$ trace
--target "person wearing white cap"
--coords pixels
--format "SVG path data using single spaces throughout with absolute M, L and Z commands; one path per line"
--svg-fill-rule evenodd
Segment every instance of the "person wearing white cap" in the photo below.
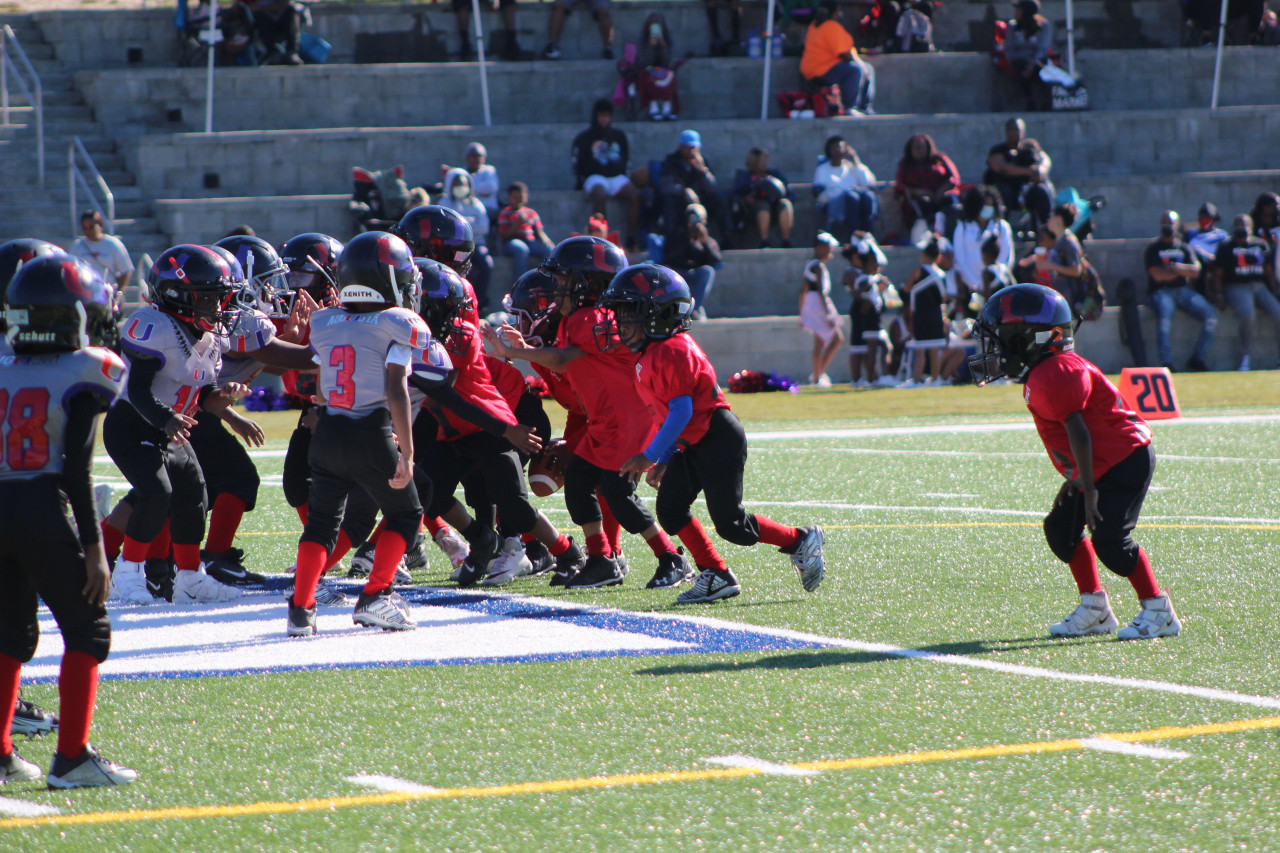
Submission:
M 814 258 L 807 262 L 804 271 L 799 307 L 799 324 L 814 336 L 812 359 L 813 370 L 808 381 L 821 387 L 830 387 L 831 380 L 826 371 L 844 341 L 842 330 L 843 320 L 830 297 L 831 280 L 826 264 L 839 244 L 835 237 L 824 231 L 820 231 L 815 239 Z
M 486 162 L 487 152 L 484 145 L 478 142 L 471 142 L 465 151 L 466 170 L 471 175 L 472 193 L 484 206 L 491 222 L 496 222 L 500 209 L 499 200 L 500 186 L 499 177 L 495 167 Z

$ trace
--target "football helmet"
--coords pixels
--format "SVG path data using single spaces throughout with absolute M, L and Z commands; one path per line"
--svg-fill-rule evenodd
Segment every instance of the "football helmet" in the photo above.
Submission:
M 61 253 L 63 250 L 53 243 L 33 238 L 18 238 L 0 244 L 0 298 L 2 298 L 9 283 L 22 264 L 37 257 Z M 5 331 L 3 312 L 0 312 L 0 334 Z
M 415 257 L 422 257 L 440 262 L 454 270 L 462 277 L 467 277 L 471 267 L 471 257 L 476 245 L 471 225 L 462 215 L 451 209 L 435 205 L 422 205 L 409 210 L 391 231 L 408 243 Z
M 287 270 L 273 246 L 257 236 L 234 235 L 218 241 L 215 245 L 228 251 L 238 260 L 246 282 L 246 292 L 251 300 L 249 307 L 256 308 L 271 317 L 287 317 L 290 304 L 289 293 L 286 278 Z
M 356 236 L 344 248 L 338 258 L 337 269 L 338 298 L 342 307 L 355 313 L 370 313 L 393 307 L 406 307 L 416 313 L 419 309 L 421 289 L 421 275 L 405 242 L 394 234 L 380 231 L 369 231 Z
M 157 257 L 147 277 L 151 302 L 158 308 L 202 330 L 223 334 L 235 324 L 235 303 L 239 290 L 235 275 L 222 255 L 210 248 L 191 244 L 180 244 L 167 250 Z
M 614 331 L 632 351 L 641 351 L 650 340 L 664 340 L 689 328 L 693 309 L 693 300 L 687 283 L 677 272 L 666 267 L 648 262 L 627 267 L 620 271 L 598 301 L 600 307 L 609 309 L 612 318 L 596 328 L 597 339 L 602 342 L 610 340 Z M 622 330 L 622 326 L 639 326 L 643 334 L 631 342 Z
M 559 316 L 555 310 L 553 297 L 554 277 L 542 267 L 528 271 L 519 277 L 503 300 L 503 308 L 511 317 L 512 323 L 531 346 L 553 345 Z
M 967 359 L 968 366 L 977 384 L 984 385 L 994 380 L 1006 377 L 1017 383 L 1025 382 L 1028 374 L 1034 366 L 1053 354 L 1074 350 L 1073 334 L 1079 323 L 1065 299 L 1053 289 L 1033 284 L 1018 284 L 1003 288 L 992 295 L 983 307 L 974 327 L 974 336 L 979 340 L 979 352 Z
M 473 330 L 464 323 L 469 301 L 466 285 L 457 272 L 440 262 L 422 258 L 414 258 L 414 263 L 422 274 L 422 299 L 419 313 L 435 338 L 455 352 L 464 349 Z
M 281 260 L 287 269 L 286 276 L 291 308 L 293 299 L 299 291 L 305 290 L 320 305 L 332 304 L 336 290 L 337 260 L 344 247 L 342 243 L 329 235 L 313 232 L 308 232 L 296 236 L 288 241 L 281 252 Z
M 6 335 L 16 354 L 25 354 L 75 350 L 90 346 L 117 347 L 119 342 L 120 301 L 118 291 L 86 262 L 64 253 L 40 256 L 23 263 L 5 291 L 7 328 Z
M 554 276 L 553 293 L 557 301 L 568 298 L 575 308 L 594 305 L 599 297 L 608 287 L 617 273 L 628 265 L 625 253 L 614 244 L 602 238 L 589 236 L 569 237 L 557 245 L 543 264 L 543 268 Z

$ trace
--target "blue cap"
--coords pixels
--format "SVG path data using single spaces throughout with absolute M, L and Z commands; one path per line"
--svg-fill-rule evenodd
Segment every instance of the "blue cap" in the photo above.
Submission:
M 680 133 L 679 142 L 679 146 L 687 146 L 695 148 L 701 148 L 701 142 L 700 135 L 697 131 L 691 130 L 685 130 Z

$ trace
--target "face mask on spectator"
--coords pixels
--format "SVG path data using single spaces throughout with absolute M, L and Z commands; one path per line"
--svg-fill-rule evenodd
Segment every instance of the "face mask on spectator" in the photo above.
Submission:
M 1238 240 L 1244 240 L 1248 238 L 1249 234 L 1248 229 L 1240 227 L 1233 228 L 1233 237 Z
M 1175 226 L 1168 224 L 1162 224 L 1160 227 L 1160 232 L 1163 238 L 1170 238 L 1174 236 L 1175 232 Z
M 980 212 L 980 218 L 987 220 L 991 220 L 994 216 L 995 212 L 994 207 L 990 205 L 985 205 Z
M 469 188 L 464 184 L 459 183 L 452 188 L 452 195 L 455 200 L 462 200 L 470 195 Z

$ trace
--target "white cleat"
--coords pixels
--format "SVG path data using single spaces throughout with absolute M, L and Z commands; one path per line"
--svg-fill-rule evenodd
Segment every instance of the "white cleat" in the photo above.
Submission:
M 821 527 L 815 525 L 801 529 L 801 536 L 790 556 L 792 563 L 799 575 L 804 589 L 811 592 L 818 588 L 825 576 L 825 563 L 823 553 L 825 534 Z
M 443 528 L 435 534 L 434 541 L 441 551 L 446 555 L 455 570 L 466 560 L 470 553 L 469 545 L 461 535 L 451 528 Z
M 353 612 L 353 624 L 369 627 L 375 627 L 390 631 L 414 630 L 417 626 L 409 615 L 407 606 L 401 597 L 387 590 L 374 595 L 361 594 Z
M 111 579 L 111 597 L 123 602 L 141 605 L 152 605 L 163 601 L 153 596 L 148 586 L 143 563 L 127 561 L 121 559 L 116 562 Z
M 1181 624 L 1166 591 L 1156 596 L 1141 600 L 1141 608 L 1131 624 L 1119 630 L 1116 637 L 1121 640 L 1146 639 L 1180 635 Z
M 207 574 L 202 566 L 199 570 L 177 570 L 174 585 L 174 603 L 216 603 L 234 600 L 240 597 L 242 590 L 221 583 Z
M 105 521 L 113 508 L 112 502 L 113 496 L 113 490 L 110 485 L 101 483 L 94 486 L 94 498 L 100 521 Z
M 1050 626 L 1050 635 L 1057 637 L 1080 637 L 1098 634 L 1109 634 L 1115 631 L 1119 623 L 1110 605 L 1106 589 L 1096 593 L 1082 594 L 1079 606 L 1062 621 Z
M 490 565 L 488 575 L 481 581 L 482 585 L 491 586 L 502 585 L 512 582 L 517 578 L 532 571 L 532 565 L 527 556 L 521 540 L 519 536 L 506 538 L 496 558 Z

